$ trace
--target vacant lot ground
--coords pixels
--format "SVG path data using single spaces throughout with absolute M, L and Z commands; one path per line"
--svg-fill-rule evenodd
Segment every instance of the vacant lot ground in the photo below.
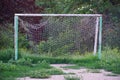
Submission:
M 72 76 L 79 77 L 80 79 L 81 80 L 120 80 L 120 75 L 114 74 L 110 72 L 108 72 L 102 69 L 93 69 L 79 68 L 76 69 L 74 68 L 75 69 L 71 68 L 70 67 L 70 66 L 74 66 L 76 65 L 66 64 L 52 64 L 51 66 L 61 69 L 65 74 L 63 75 L 53 75 L 49 78 L 45 79 L 37 79 L 28 77 L 20 78 L 16 79 L 19 80 L 65 80 L 64 76 L 69 76 L 67 75 Z M 67 68 L 68 66 L 69 68 Z

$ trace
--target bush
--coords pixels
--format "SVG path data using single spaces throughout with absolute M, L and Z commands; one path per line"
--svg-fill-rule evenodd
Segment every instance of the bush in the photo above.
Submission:
M 14 46 L 14 36 L 13 33 L 14 35 L 13 31 L 14 33 L 13 29 L 13 25 L 11 24 L 5 23 L 6 26 L 0 26 L 0 49 L 5 49 L 10 48 Z
M 50 64 L 48 63 L 47 63 L 44 59 L 43 61 L 39 61 L 38 64 L 39 64 L 41 68 L 48 68 L 46 69 L 51 68 Z
M 0 50 L 0 60 L 4 61 L 2 62 L 7 62 L 9 60 L 14 58 L 14 50 L 10 48 L 8 49 Z
M 28 58 L 24 59 L 26 58 L 22 58 L 18 60 L 17 59 L 16 64 L 20 65 L 31 66 L 32 66 L 32 59 Z
M 47 55 L 45 56 L 41 56 L 37 54 L 28 54 L 24 55 L 21 57 L 28 58 L 32 59 L 32 63 L 36 63 L 44 61 L 51 64 L 55 64 L 66 63 L 73 63 L 77 64 L 82 63 L 92 63 L 96 61 L 100 61 L 99 60 L 97 57 L 90 55 L 92 56 L 86 56 L 74 55 L 76 56 L 72 55 L 62 56 L 56 57 L 52 57 Z
M 117 73 L 120 73 L 120 53 L 118 49 L 116 48 L 112 49 L 108 47 L 107 48 L 106 47 L 102 53 L 102 57 L 101 64 L 102 68 L 103 68 L 110 71 Z
M 71 53 L 70 50 L 73 46 L 73 44 L 67 44 L 69 45 L 65 45 L 59 48 L 58 48 L 54 51 L 53 52 L 53 56 L 57 56 L 61 55 L 70 54 Z
M 15 52 L 14 54 L 14 49 L 10 48 L 6 49 L 0 50 L 0 60 L 4 62 L 8 62 L 11 58 L 12 59 L 14 60 Z M 18 55 L 20 59 L 21 57 L 21 52 L 19 50 L 19 54 Z
M 48 53 L 49 48 L 47 43 L 45 41 L 41 41 L 39 44 L 38 46 L 37 44 L 38 52 L 39 54 L 46 53 Z
M 33 56 L 27 55 L 23 57 L 25 58 L 29 58 L 33 60 L 32 62 L 35 63 L 41 62 L 45 60 L 46 62 L 51 64 L 64 63 L 70 63 L 72 61 L 70 59 L 61 57 L 49 57 L 45 56 L 47 57 L 43 56 L 41 56 L 37 55 L 39 56 L 35 55 L 31 55 Z
M 17 69 L 16 65 L 9 63 L 3 63 L 1 60 L 0 62 L 0 71 L 12 71 Z

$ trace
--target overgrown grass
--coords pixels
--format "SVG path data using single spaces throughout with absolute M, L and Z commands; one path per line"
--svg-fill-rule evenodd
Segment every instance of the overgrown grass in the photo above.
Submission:
M 68 64 L 70 63 L 73 64 L 71 63 L 76 64 L 80 62 L 82 63 L 91 62 L 92 63 L 94 61 L 98 61 L 99 59 L 95 56 L 88 54 L 90 55 L 72 55 L 58 56 L 55 57 L 47 55 L 31 54 L 28 54 L 24 53 L 23 52 L 22 57 L 24 57 L 26 60 L 27 58 L 32 59 L 32 63 L 38 63 L 39 61 L 43 61 L 44 60 L 49 63 L 52 64 L 57 64 L 64 63 L 68 63 Z
M 65 80 L 84 80 L 82 78 L 77 76 L 67 75 L 68 76 L 64 76 Z
M 67 68 L 68 69 L 80 69 L 80 66 L 76 65 L 72 65 L 74 66 L 69 66 L 61 67 L 65 69 Z
M 29 76 L 33 78 L 47 78 L 51 76 L 49 75 L 59 75 L 64 73 L 61 71 L 62 70 L 51 68 L 53 69 L 44 69 L 33 71 L 29 73 Z
M 1 49 L 0 52 L 0 61 L 2 61 L 6 63 L 7 62 L 11 59 L 14 59 L 14 55 L 15 57 L 14 53 L 14 49 L 12 48 L 9 48 L 5 49 Z M 21 58 L 21 54 L 19 53 L 21 53 L 20 50 L 18 55 L 20 59 Z
M 112 71 L 112 72 L 120 74 L 120 52 L 116 47 L 115 49 L 105 48 L 103 52 L 101 53 L 103 53 L 101 62 L 99 63 L 101 63 L 101 67 L 105 69 L 105 70 Z
M 108 71 L 112 71 L 114 73 L 120 74 L 120 53 L 119 49 L 116 48 L 112 49 L 108 47 L 106 48 L 104 48 L 102 52 L 102 59 L 101 60 L 93 58 L 89 56 L 88 55 L 89 58 L 84 60 L 84 59 L 78 63 L 79 66 L 83 66 L 88 68 L 97 69 L 102 69 L 100 68 L 107 70 Z
M 15 78 L 28 76 L 36 78 L 47 78 L 51 75 L 58 74 L 62 74 L 64 73 L 60 70 L 52 67 L 47 63 L 44 61 L 43 62 L 36 64 L 34 64 L 34 66 L 25 65 L 21 64 L 23 65 L 19 64 L 3 63 L 1 61 L 0 68 L 0 73 L 1 71 L 0 76 L 0 80 L 10 80 L 8 79 L 13 80 L 15 79 Z
M 37 62 L 45 60 L 47 62 L 51 64 L 66 63 L 77 64 L 77 66 L 71 66 L 72 69 L 72 67 L 75 68 L 84 67 L 94 69 L 103 69 L 114 72 L 115 73 L 116 73 L 120 74 L 120 67 L 119 69 L 120 65 L 120 52 L 117 48 L 113 49 L 109 48 L 104 48 L 102 52 L 102 59 L 100 60 L 96 57 L 98 56 L 94 56 L 90 54 L 82 55 L 73 55 L 61 56 L 55 57 L 44 55 L 40 55 L 42 56 L 35 54 L 30 55 L 32 54 L 22 54 L 24 58 L 29 58 L 33 60 L 32 63 L 37 63 Z
M 77 66 L 70 66 L 66 68 L 69 68 L 78 69 L 82 67 L 84 67 L 94 69 L 104 69 L 110 71 L 112 71 L 114 73 L 120 74 L 120 53 L 118 49 L 115 49 L 105 48 L 102 53 L 102 59 L 100 60 L 95 56 L 87 54 L 88 55 L 77 55 L 61 56 L 55 57 L 43 55 L 34 54 L 30 54 L 26 52 L 22 51 L 21 58 L 17 61 L 12 60 L 12 59 L 8 61 L 9 58 L 7 60 L 3 60 L 4 62 L 9 61 L 6 63 L 0 62 L 0 79 L 3 80 L 8 80 L 12 79 L 13 80 L 14 78 L 28 76 L 42 78 L 49 77 L 50 75 L 57 74 L 62 74 L 62 71 L 58 70 L 55 69 L 50 66 L 50 64 L 57 63 L 55 64 L 62 63 L 68 63 L 77 64 Z M 0 54 L 1 55 L 3 55 L 4 51 L 3 52 L 1 51 L 2 54 Z M 7 49 L 5 52 L 6 53 Z M 2 60 L 2 58 L 0 59 Z

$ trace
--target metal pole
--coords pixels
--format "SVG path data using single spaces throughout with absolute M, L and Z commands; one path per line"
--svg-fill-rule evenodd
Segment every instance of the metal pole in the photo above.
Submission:
M 18 16 L 14 16 L 14 43 L 15 55 L 15 60 L 19 59 L 18 58 Z
M 95 30 L 95 34 L 94 45 L 94 50 L 93 55 L 95 56 L 97 51 L 97 47 L 98 37 L 98 27 L 99 21 L 99 17 L 97 17 L 96 20 Z
M 100 17 L 99 20 L 99 45 L 98 54 L 98 58 L 101 59 L 101 53 L 102 41 L 102 17 Z
M 26 17 L 35 16 L 87 16 L 85 17 L 90 16 L 95 16 L 99 17 L 103 15 L 99 14 L 14 14 L 17 16 L 28 16 Z

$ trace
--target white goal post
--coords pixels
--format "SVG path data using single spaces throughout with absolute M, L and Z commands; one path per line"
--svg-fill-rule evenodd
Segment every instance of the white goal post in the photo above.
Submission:
M 83 17 L 81 16 L 90 17 L 90 16 L 93 17 L 91 16 L 96 17 L 96 22 L 95 31 L 94 44 L 94 48 L 93 55 L 97 55 L 95 54 L 98 53 L 98 58 L 101 59 L 101 53 L 102 39 L 102 14 L 15 14 L 14 17 L 14 42 L 15 56 L 15 60 L 19 59 L 18 58 L 18 22 L 19 24 L 18 18 L 23 16 L 30 17 L 37 17 L 38 15 L 38 17 L 42 16 L 46 17 L 44 16 L 73 16 L 71 17 L 77 16 L 75 17 L 79 16 Z M 98 43 L 98 47 L 97 45 Z

